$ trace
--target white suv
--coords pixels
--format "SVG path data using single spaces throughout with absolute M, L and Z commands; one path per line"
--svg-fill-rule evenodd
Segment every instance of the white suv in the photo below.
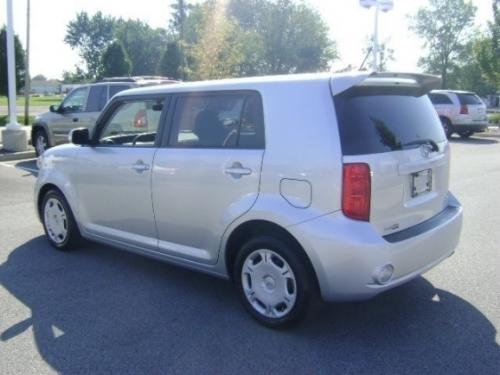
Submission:
M 469 138 L 472 134 L 485 131 L 488 126 L 488 121 L 486 109 L 486 105 L 482 101 L 475 93 L 464 91 L 438 90 L 434 90 L 428 95 L 435 108 L 440 118 L 447 137 L 450 138 L 453 133 L 457 132 L 461 138 Z
M 459 239 L 462 220 L 462 207 L 448 190 L 450 149 L 438 117 L 426 94 L 441 83 L 435 76 L 387 73 L 371 74 L 360 72 L 343 75 L 298 75 L 188 83 L 123 91 L 107 104 L 93 131 L 82 129 L 72 131 L 72 144 L 49 149 L 38 159 L 40 168 L 34 198 L 49 242 L 59 250 L 76 248 L 82 237 L 235 281 L 248 311 L 264 325 L 275 327 L 299 321 L 316 291 L 327 301 L 365 299 L 413 279 L 451 255 Z

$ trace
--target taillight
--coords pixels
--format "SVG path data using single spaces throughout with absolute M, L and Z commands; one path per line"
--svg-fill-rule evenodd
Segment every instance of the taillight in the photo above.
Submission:
M 468 109 L 467 105 L 461 105 L 460 108 L 460 114 L 468 114 L 469 112 L 468 113 Z
M 343 165 L 342 207 L 343 213 L 348 217 L 354 219 L 368 221 L 370 214 L 371 186 L 371 177 L 369 165 L 364 163 L 348 163 Z

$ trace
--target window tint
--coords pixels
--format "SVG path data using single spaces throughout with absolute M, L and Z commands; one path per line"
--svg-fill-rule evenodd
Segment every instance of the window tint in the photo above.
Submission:
M 437 142 L 445 141 L 445 137 L 438 117 L 432 105 L 426 95 L 419 97 L 387 94 L 381 95 L 374 93 L 369 94 L 355 93 L 336 96 L 334 100 L 338 121 L 343 153 L 345 155 L 355 155 L 387 152 L 412 147 L 418 147 L 418 141 L 428 139 Z
M 432 93 L 428 95 L 430 99 L 433 104 L 453 104 L 450 98 L 447 96 L 443 94 L 434 94 Z
M 122 103 L 114 112 L 110 118 L 106 123 L 99 136 L 99 144 L 106 145 L 135 146 L 154 146 L 163 104 L 161 101 L 149 100 L 147 101 L 135 101 Z
M 88 99 L 86 111 L 89 112 L 100 112 L 104 107 L 107 101 L 107 85 L 100 85 L 91 87 Z
M 483 104 L 483 103 L 477 95 L 473 94 L 457 94 L 458 97 L 461 105 L 478 105 Z
M 81 87 L 83 88 L 78 88 L 72 91 L 65 99 L 61 105 L 61 110 L 64 112 L 78 112 L 83 111 L 86 102 L 88 91 L 88 87 Z
M 241 148 L 264 148 L 264 138 L 261 101 L 258 94 L 245 92 L 241 93 L 221 94 L 197 94 L 190 96 L 182 96 L 176 99 L 175 110 L 169 144 L 174 147 Z
M 112 98 L 116 93 L 126 90 L 132 87 L 125 85 L 110 85 L 109 88 L 109 98 Z

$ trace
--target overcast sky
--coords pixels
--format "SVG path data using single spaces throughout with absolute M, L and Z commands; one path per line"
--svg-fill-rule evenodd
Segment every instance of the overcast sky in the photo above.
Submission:
M 31 0 L 31 75 L 42 74 L 50 78 L 61 78 L 63 70 L 74 70 L 74 66 L 81 63 L 76 52 L 63 42 L 67 23 L 81 10 L 93 14 L 100 10 L 105 14 L 125 18 L 136 18 L 146 22 L 152 27 L 167 27 L 170 14 L 170 5 L 174 0 L 143 0 L 139 1 L 119 0 Z M 339 69 L 351 64 L 356 67 L 360 65 L 363 58 L 361 51 L 365 43 L 365 38 L 373 32 L 373 11 L 359 7 L 359 0 L 304 0 L 307 4 L 319 10 L 321 15 L 330 28 L 330 36 L 337 42 L 340 58 L 333 65 L 333 69 Z M 423 52 L 421 48 L 422 43 L 408 28 L 408 15 L 414 14 L 419 7 L 427 4 L 427 0 L 394 0 L 395 6 L 393 10 L 380 16 L 379 37 L 381 41 L 388 39 L 390 47 L 395 50 L 395 61 L 388 64 L 388 69 L 396 71 L 418 71 L 417 60 Z M 26 28 L 26 0 L 14 0 L 14 29 L 25 46 Z M 481 29 L 485 29 L 488 20 L 492 20 L 491 0 L 472 0 L 478 8 L 476 16 L 476 26 Z M 0 25 L 6 23 L 6 0 L 0 0 Z

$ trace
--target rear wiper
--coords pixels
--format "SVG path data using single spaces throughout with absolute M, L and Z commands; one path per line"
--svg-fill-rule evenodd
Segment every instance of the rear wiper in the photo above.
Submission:
M 407 148 L 410 146 L 417 146 L 425 144 L 427 144 L 431 146 L 431 151 L 435 152 L 438 151 L 439 151 L 439 147 L 437 143 L 433 140 L 431 139 L 421 139 L 406 143 L 402 145 L 402 148 Z

